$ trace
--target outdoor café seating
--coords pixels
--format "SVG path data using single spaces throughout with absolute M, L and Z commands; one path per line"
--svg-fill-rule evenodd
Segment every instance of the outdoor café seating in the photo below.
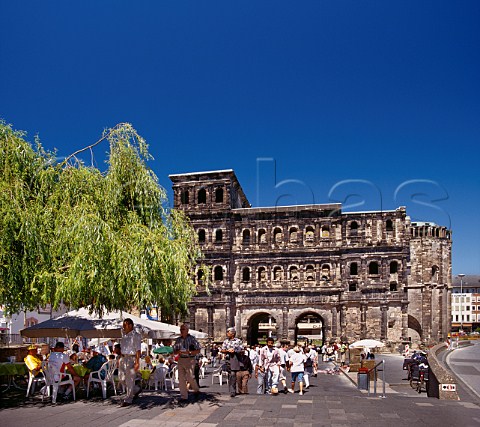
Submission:
M 50 395 L 50 387 L 51 389 L 52 403 L 56 403 L 58 391 L 59 387 L 65 385 L 71 385 L 73 390 L 73 400 L 75 400 L 75 385 L 73 379 L 71 375 L 66 373 L 62 373 L 47 362 L 42 362 L 42 371 L 44 372 L 46 387 L 44 392 L 42 396 L 42 401 L 45 394 Z
M 112 384 L 115 396 L 117 394 L 116 387 L 115 383 L 114 372 L 116 368 L 116 360 L 109 360 L 103 364 L 99 370 L 90 372 L 87 384 L 87 398 L 89 397 L 90 385 L 97 383 L 101 385 L 103 399 L 106 399 L 107 395 L 107 385 L 109 381 Z

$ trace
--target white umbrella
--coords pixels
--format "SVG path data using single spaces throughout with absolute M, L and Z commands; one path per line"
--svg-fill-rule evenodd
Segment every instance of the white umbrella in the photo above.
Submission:
M 365 339 L 354 342 L 348 346 L 351 348 L 371 348 L 384 347 L 384 343 L 380 341 L 372 339 Z

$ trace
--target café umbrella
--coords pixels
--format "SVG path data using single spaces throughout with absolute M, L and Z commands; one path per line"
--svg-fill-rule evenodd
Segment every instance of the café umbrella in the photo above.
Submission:
M 171 339 L 180 335 L 180 331 L 179 326 L 169 324 L 141 318 L 132 314 L 126 312 L 116 311 L 106 313 L 100 316 L 96 313 L 90 313 L 86 307 L 81 309 L 68 312 L 58 317 L 47 320 L 20 331 L 22 336 L 30 338 L 56 337 L 73 338 L 80 336 L 90 339 L 93 338 L 121 338 L 123 320 L 129 317 L 133 321 L 135 328 L 144 338 L 163 339 Z M 201 332 L 190 330 L 189 333 L 197 338 L 205 338 L 208 336 Z
M 384 347 L 384 343 L 380 341 L 372 339 L 365 339 L 354 342 L 348 346 L 351 348 L 371 348 Z
M 173 348 L 170 346 L 159 346 L 161 347 L 154 348 L 153 351 L 154 354 L 160 354 L 165 355 L 173 353 Z

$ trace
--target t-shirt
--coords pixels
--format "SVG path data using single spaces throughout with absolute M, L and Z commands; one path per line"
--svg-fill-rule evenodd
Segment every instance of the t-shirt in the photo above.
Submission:
M 68 355 L 64 353 L 58 352 L 52 352 L 49 357 L 48 359 L 48 363 L 49 367 L 54 369 L 55 372 L 57 372 L 54 377 L 56 382 L 60 380 L 60 376 L 59 372 L 64 372 L 64 365 L 70 363 L 70 359 Z
M 294 352 L 294 353 L 289 359 L 289 360 L 291 364 L 290 372 L 304 372 L 304 363 L 306 359 L 306 355 L 300 352 Z

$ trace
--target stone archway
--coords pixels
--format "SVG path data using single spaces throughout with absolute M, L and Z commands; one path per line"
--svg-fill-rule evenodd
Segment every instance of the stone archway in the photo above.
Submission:
M 247 325 L 247 344 L 252 345 L 262 343 L 267 340 L 265 338 L 272 336 L 276 339 L 277 337 L 278 326 L 276 318 L 267 312 L 260 312 L 252 315 L 248 321 Z
M 412 341 L 420 340 L 420 342 L 423 338 L 423 333 L 422 328 L 419 321 L 413 316 L 409 314 L 408 317 L 408 328 L 411 330 L 415 331 L 418 335 L 419 339 L 414 339 L 417 337 L 412 337 L 414 338 Z M 409 336 L 411 335 L 409 332 Z
M 298 316 L 295 323 L 295 336 L 294 340 L 296 345 L 298 342 L 309 343 L 314 343 L 318 345 L 322 345 L 325 339 L 325 323 L 321 315 L 317 313 L 313 312 L 306 312 Z

